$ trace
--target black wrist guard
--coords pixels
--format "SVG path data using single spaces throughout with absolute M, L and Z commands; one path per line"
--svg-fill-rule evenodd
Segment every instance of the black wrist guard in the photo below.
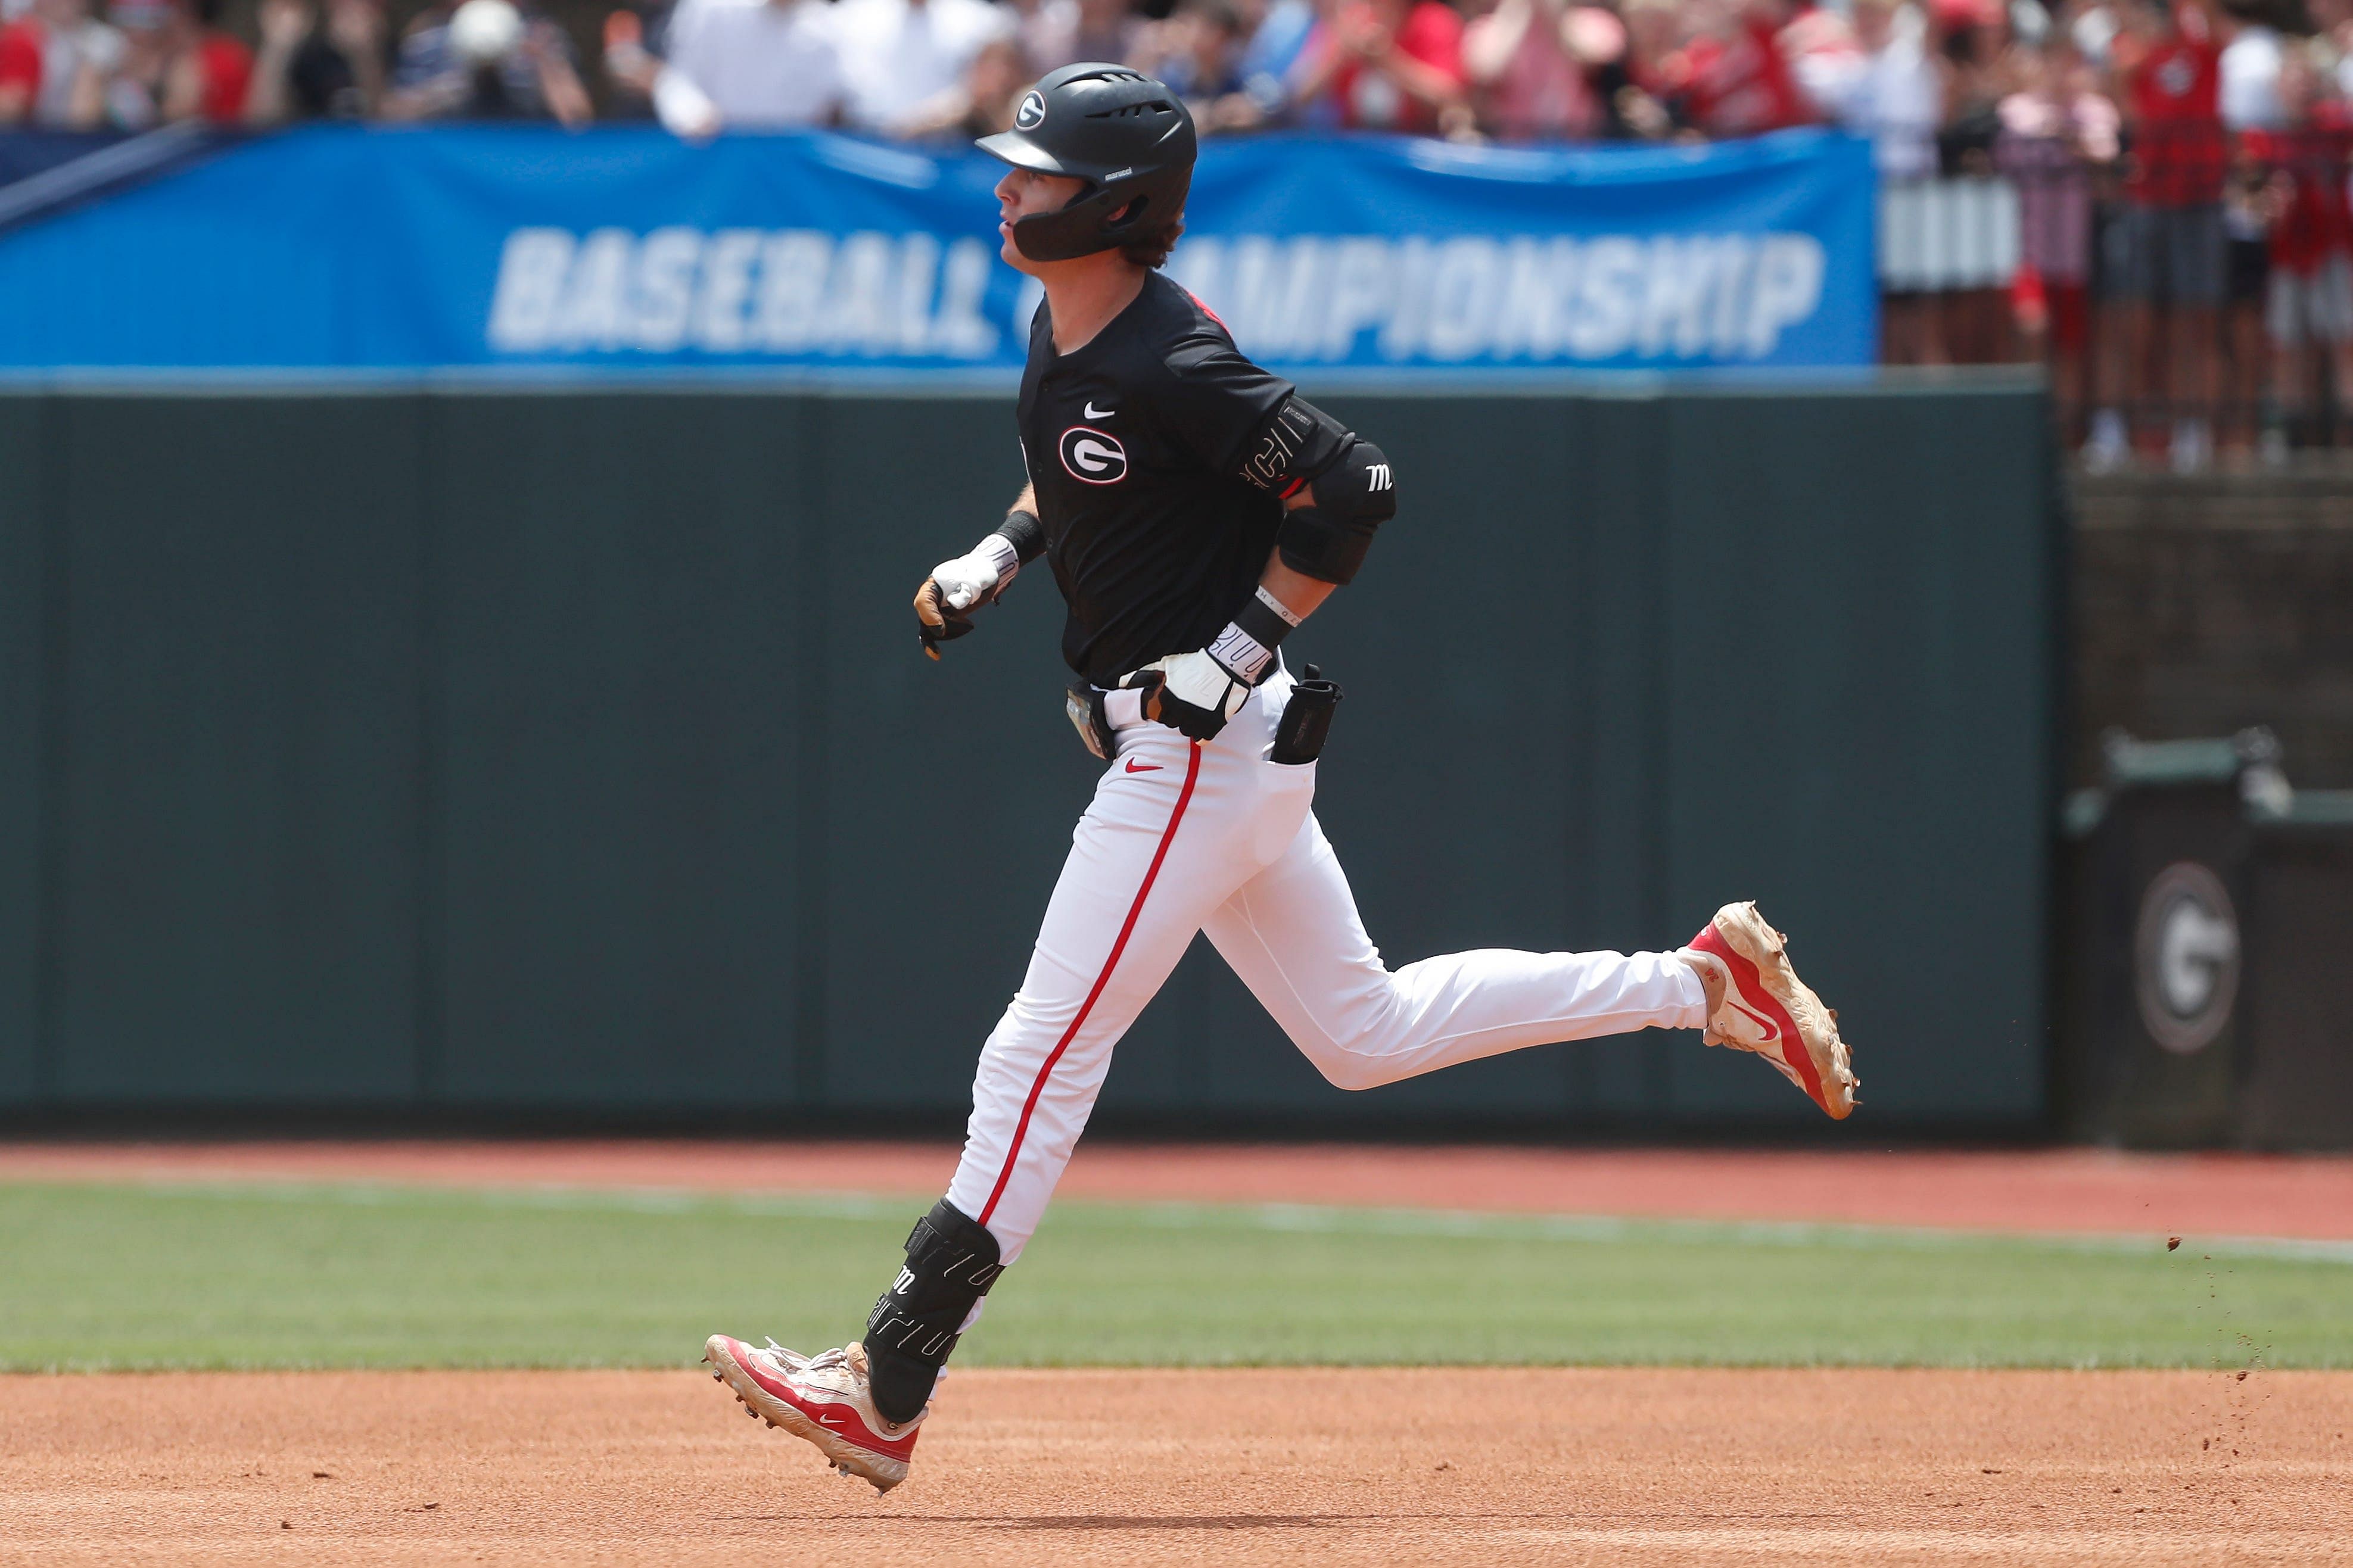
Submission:
M 1046 542 L 1042 523 L 1037 515 L 1024 509 L 1016 508 L 1009 510 L 1004 522 L 993 531 L 1014 545 L 1018 562 L 1026 565 L 1044 552 Z
M 958 1340 L 964 1321 L 1002 1272 L 998 1245 L 989 1231 L 943 1200 L 917 1222 L 905 1245 L 907 1262 L 871 1311 L 862 1341 L 869 1363 L 871 1389 L 878 1413 L 893 1424 L 913 1420 L 927 1404 L 940 1371 Z
M 1255 688 L 1274 667 L 1274 651 L 1286 635 L 1300 622 L 1262 585 L 1204 651 L 1243 684 Z

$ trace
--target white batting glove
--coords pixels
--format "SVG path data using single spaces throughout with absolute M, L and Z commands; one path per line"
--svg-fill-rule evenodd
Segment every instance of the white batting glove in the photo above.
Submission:
M 1155 660 L 1123 680 L 1124 686 L 1149 685 L 1156 674 L 1159 689 L 1145 699 L 1145 714 L 1197 741 L 1212 740 L 1251 696 L 1252 688 L 1204 649 Z
M 937 565 L 931 576 L 940 589 L 942 600 L 948 609 L 960 612 L 998 596 L 1017 574 L 1020 565 L 1014 544 L 1001 535 L 991 533 L 967 553 Z

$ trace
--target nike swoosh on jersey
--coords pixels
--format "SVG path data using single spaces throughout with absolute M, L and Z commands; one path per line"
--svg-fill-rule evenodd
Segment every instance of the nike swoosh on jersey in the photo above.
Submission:
M 1084 416 L 1091 419 L 1110 418 L 1116 409 L 1097 409 L 1090 400 L 1084 405 Z

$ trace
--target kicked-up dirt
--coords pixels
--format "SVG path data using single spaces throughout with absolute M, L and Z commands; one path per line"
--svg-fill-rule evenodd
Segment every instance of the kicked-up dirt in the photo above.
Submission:
M 562 1372 L 199 1373 L 0 1377 L 0 1563 L 729 1563 L 938 1564 L 1067 1563 L 2158 1563 L 2353 1562 L 2353 1374 L 2317 1373 L 1324 1369 L 1138 1372 L 975 1371 L 951 1376 L 905 1484 L 885 1498 L 827 1470 L 812 1449 L 745 1416 L 724 1389 L 697 1373 Z

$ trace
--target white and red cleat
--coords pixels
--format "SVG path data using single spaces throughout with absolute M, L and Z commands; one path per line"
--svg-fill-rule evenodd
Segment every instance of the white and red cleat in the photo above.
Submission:
M 705 1361 L 754 1416 L 812 1443 L 840 1474 L 864 1479 L 883 1493 L 905 1479 L 920 1426 L 931 1406 L 906 1423 L 888 1423 L 875 1409 L 868 1384 L 868 1364 L 862 1346 L 856 1342 L 807 1358 L 773 1343 L 763 1349 L 723 1334 L 707 1341 Z
M 1710 971 L 1722 982 L 1722 1000 L 1706 1023 L 1704 1042 L 1762 1055 L 1834 1119 L 1844 1119 L 1854 1110 L 1859 1082 L 1852 1070 L 1848 1047 L 1839 1035 L 1835 1015 L 1796 975 L 1786 956 L 1786 937 L 1765 922 L 1753 902 L 1726 904 L 1679 954 L 1696 968 Z

